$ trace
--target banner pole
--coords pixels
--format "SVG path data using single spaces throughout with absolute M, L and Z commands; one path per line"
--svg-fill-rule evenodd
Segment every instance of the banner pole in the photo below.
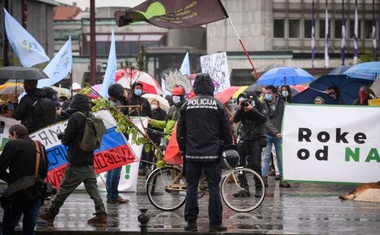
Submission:
M 254 71 L 256 78 L 257 80 L 259 77 L 259 75 L 255 68 L 255 66 L 254 66 L 252 61 L 243 43 L 234 25 L 230 17 L 228 18 L 235 32 L 242 47 L 244 52 L 248 59 Z

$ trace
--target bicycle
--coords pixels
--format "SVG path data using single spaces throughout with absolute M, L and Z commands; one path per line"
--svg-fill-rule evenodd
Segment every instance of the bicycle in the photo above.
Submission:
M 256 172 L 251 169 L 243 167 L 237 167 L 222 178 L 220 190 L 221 196 L 225 204 L 231 209 L 237 212 L 249 212 L 254 210 L 261 205 L 265 198 L 266 189 L 262 177 Z M 157 168 L 147 177 L 145 186 L 149 201 L 158 209 L 165 211 L 173 211 L 183 206 L 186 199 L 186 180 L 183 174 L 182 168 L 174 165 L 167 165 L 160 168 Z M 249 193 L 244 195 L 246 197 L 237 197 L 233 195 L 241 190 L 248 189 L 249 186 Z M 256 188 L 261 188 L 261 194 L 258 190 L 259 195 L 256 195 Z

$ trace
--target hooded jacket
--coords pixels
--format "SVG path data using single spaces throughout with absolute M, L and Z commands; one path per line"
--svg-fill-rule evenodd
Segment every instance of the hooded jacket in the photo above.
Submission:
M 231 127 L 227 112 L 220 101 L 213 97 L 214 86 L 210 77 L 206 74 L 201 74 L 197 76 L 194 85 L 194 91 L 197 96 L 187 101 L 181 108 L 177 126 L 177 133 L 176 137 L 181 151 L 185 153 L 186 161 L 190 161 L 213 162 L 218 161 L 220 152 L 222 151 L 223 145 L 228 145 L 232 143 L 232 136 Z
M 21 99 L 19 104 L 14 111 L 13 116 L 16 120 L 21 120 L 21 124 L 27 127 L 29 133 L 33 132 L 56 122 L 57 120 L 56 111 L 56 107 L 53 101 L 46 99 L 46 103 L 44 108 L 45 112 L 43 113 L 34 115 L 33 112 L 34 108 L 33 104 L 38 100 L 43 98 L 47 98 L 47 94 L 43 90 L 38 88 L 35 88 L 27 92 L 27 94 Z
M 77 93 L 73 98 L 70 105 L 70 108 L 73 113 L 69 118 L 62 140 L 62 144 L 68 146 L 68 150 L 67 159 L 70 165 L 79 166 L 93 165 L 94 151 L 84 151 L 80 149 L 79 144 L 83 137 L 85 126 L 86 119 L 78 112 L 82 112 L 86 115 L 89 115 L 89 101 L 87 96 L 83 94 Z

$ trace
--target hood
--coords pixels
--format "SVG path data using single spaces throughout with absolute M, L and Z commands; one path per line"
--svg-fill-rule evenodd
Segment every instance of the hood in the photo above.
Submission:
M 46 98 L 47 96 L 46 92 L 44 90 L 37 88 L 35 88 L 26 92 L 27 94 L 36 98 Z
M 211 78 L 208 74 L 202 73 L 204 74 L 198 74 L 194 82 L 193 89 L 194 87 L 194 92 L 196 95 L 203 94 L 207 94 L 213 96 L 214 92 L 214 86 L 213 82 Z
M 89 109 L 89 101 L 87 95 L 80 93 L 78 93 L 74 95 L 72 100 L 70 104 L 70 109 L 76 110 L 79 111 L 88 111 Z

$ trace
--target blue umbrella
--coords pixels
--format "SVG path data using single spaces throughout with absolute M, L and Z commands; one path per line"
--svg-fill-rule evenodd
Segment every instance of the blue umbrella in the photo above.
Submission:
M 374 81 L 376 78 L 377 74 L 380 74 L 380 62 L 364 62 L 366 63 L 361 63 L 354 66 L 344 72 L 344 74 L 350 77 L 354 78 L 358 78 L 370 80 Z
M 280 67 L 272 69 L 266 72 L 261 76 L 257 82 L 257 84 L 262 85 L 284 86 L 285 85 L 295 85 L 312 82 L 314 79 L 312 75 L 306 71 L 300 68 L 284 66 L 285 67 Z

